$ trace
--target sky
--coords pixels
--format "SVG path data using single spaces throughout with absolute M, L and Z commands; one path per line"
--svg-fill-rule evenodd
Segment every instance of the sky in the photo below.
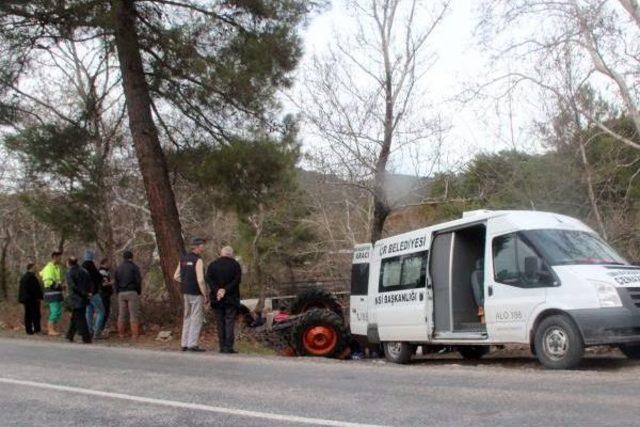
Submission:
M 451 3 L 451 9 L 431 40 L 430 49 L 437 55 L 438 61 L 423 81 L 424 88 L 432 102 L 449 123 L 451 127 L 445 136 L 443 162 L 439 169 L 456 169 L 476 153 L 517 147 L 538 152 L 534 136 L 530 132 L 535 113 L 531 109 L 531 105 L 524 101 L 509 103 L 504 101 L 498 104 L 493 100 L 487 99 L 466 103 L 454 100 L 467 86 L 482 82 L 498 71 L 489 65 L 489 53 L 480 48 L 475 30 L 479 21 L 478 0 L 456 0 Z M 301 68 L 316 54 L 322 54 L 330 44 L 336 33 L 342 36 L 354 31 L 343 0 L 333 0 L 330 9 L 314 17 L 304 32 L 305 54 Z M 396 165 L 398 173 L 415 174 L 415 168 L 406 161 Z M 308 148 L 314 144 L 321 143 L 308 134 L 303 125 L 302 132 L 303 144 Z

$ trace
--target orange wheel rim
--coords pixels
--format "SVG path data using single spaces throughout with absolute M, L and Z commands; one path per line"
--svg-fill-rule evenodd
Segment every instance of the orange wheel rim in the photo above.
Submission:
M 325 326 L 316 326 L 308 328 L 304 333 L 303 338 L 303 345 L 305 349 L 309 354 L 317 356 L 325 356 L 335 349 L 338 340 L 338 336 L 336 332 L 333 328 Z

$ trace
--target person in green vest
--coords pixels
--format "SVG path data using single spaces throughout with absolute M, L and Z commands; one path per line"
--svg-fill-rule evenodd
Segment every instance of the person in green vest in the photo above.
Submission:
M 56 251 L 51 254 L 51 259 L 40 272 L 44 288 L 44 300 L 49 309 L 48 328 L 48 335 L 53 336 L 59 336 L 60 334 L 57 330 L 57 326 L 61 319 L 63 310 L 63 277 L 61 263 L 62 252 Z

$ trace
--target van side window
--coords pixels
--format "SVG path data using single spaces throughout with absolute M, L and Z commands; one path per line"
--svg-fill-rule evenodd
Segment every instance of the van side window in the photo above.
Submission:
M 516 261 L 516 234 L 503 235 L 505 236 L 496 237 L 493 241 L 493 256 L 494 278 L 497 282 L 507 284 L 517 284 L 519 277 L 519 273 Z
M 386 292 L 410 289 L 420 288 L 425 286 L 426 276 L 426 267 L 428 250 L 423 252 L 401 256 L 393 257 L 382 260 L 381 266 L 379 286 L 379 292 Z
M 526 238 L 518 233 L 515 233 L 497 237 L 493 241 L 493 255 L 494 277 L 495 281 L 501 283 L 514 286 L 526 288 L 531 288 L 553 286 L 554 282 L 553 274 L 546 264 Z
M 352 264 L 351 287 L 351 295 L 368 295 L 369 264 L 370 263 L 362 263 L 360 264 Z

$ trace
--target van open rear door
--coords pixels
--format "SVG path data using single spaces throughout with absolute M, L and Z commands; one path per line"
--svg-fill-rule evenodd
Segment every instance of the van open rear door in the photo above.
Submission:
M 351 333 L 355 335 L 367 336 L 368 314 L 368 289 L 370 262 L 372 248 L 372 244 L 363 244 L 355 246 L 353 255 L 351 281 L 350 306 L 350 323 Z

